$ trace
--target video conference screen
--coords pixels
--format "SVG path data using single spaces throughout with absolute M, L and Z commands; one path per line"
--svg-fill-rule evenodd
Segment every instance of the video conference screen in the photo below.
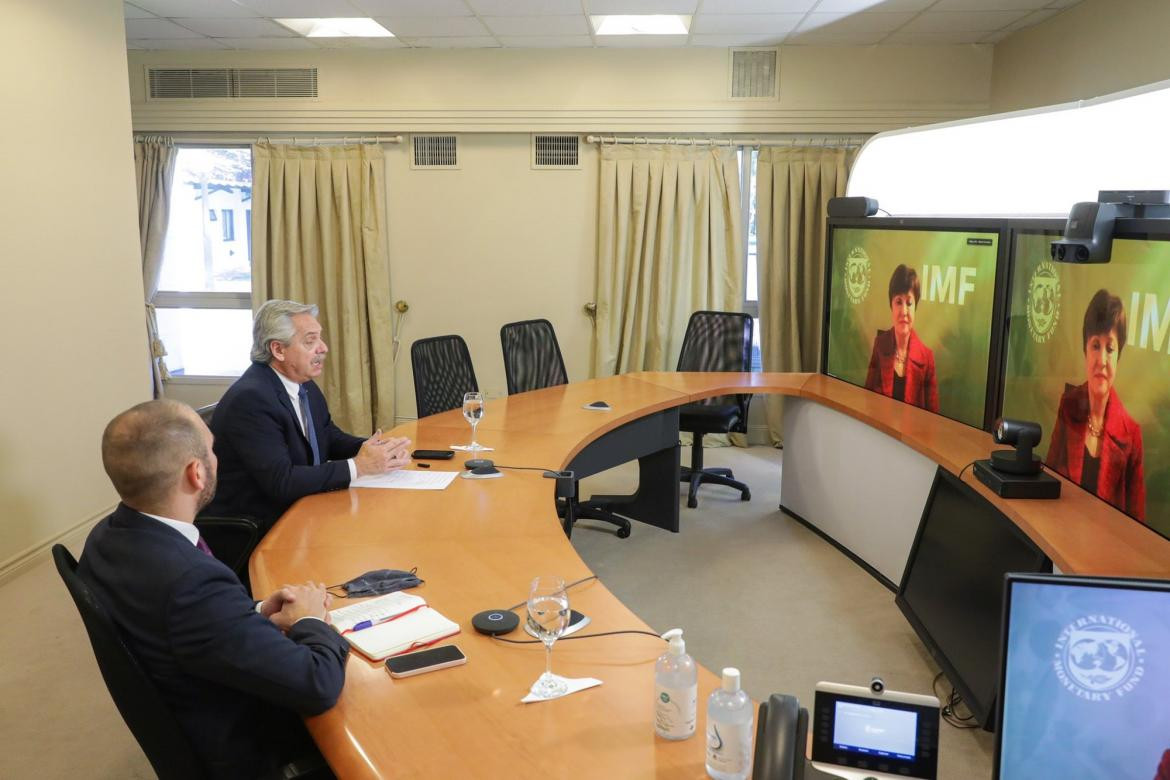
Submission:
M 984 426 L 999 246 L 999 230 L 960 230 L 831 226 L 830 257 L 825 368 L 829 375 L 977 427 Z
M 1040 422 L 1044 436 L 1037 450 L 1050 468 L 1164 535 L 1170 535 L 1170 240 L 1114 238 L 1110 262 L 1099 264 L 1054 263 L 1050 258 L 1051 232 L 1016 233 L 1002 415 Z
M 1170 775 L 1170 709 L 1165 701 L 1170 690 L 1170 591 L 1167 583 L 1081 578 L 1055 578 L 1037 582 L 1009 579 L 1001 724 L 998 740 L 996 776 L 1002 780 L 1068 780 L 1072 778 L 1109 778 L 1113 780 L 1163 780 Z

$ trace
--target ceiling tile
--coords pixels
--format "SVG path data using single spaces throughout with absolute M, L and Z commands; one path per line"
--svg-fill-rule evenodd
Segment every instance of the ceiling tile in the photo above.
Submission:
M 693 19 L 691 27 L 692 34 L 715 34 L 786 33 L 795 29 L 805 16 L 801 14 L 730 14 L 724 15 L 703 13 Z
M 697 34 L 691 36 L 690 45 L 704 47 L 759 47 L 774 46 L 784 42 L 785 34 L 755 34 L 727 35 L 707 35 Z
M 217 38 L 219 42 L 234 50 L 315 50 L 319 48 L 310 40 L 302 37 L 280 38 Z
M 351 4 L 371 17 L 383 16 L 392 17 L 425 16 L 429 17 L 468 16 L 473 15 L 464 0 L 350 0 Z
M 589 0 L 588 7 L 590 15 L 633 15 L 656 14 L 694 14 L 698 5 L 698 0 Z
M 907 24 L 904 29 L 908 31 L 934 32 L 995 31 L 1005 27 L 1027 15 L 1027 11 L 971 11 L 941 12 L 929 11 L 920 15 Z
M 399 39 L 391 37 L 371 38 L 337 37 L 319 37 L 317 38 L 307 39 L 315 48 L 322 49 L 398 49 L 405 48 L 407 44 Z
M 824 28 L 808 32 L 791 34 L 784 42 L 785 45 L 852 46 L 877 44 L 886 38 L 890 33 L 883 31 L 876 31 L 832 32 Z
M 184 38 L 199 38 L 203 36 L 170 21 L 162 19 L 130 19 L 125 21 L 126 35 L 128 39 L 145 40 L 177 39 Z
M 580 14 L 574 16 L 503 17 L 481 17 L 483 23 L 496 35 L 515 36 L 542 35 L 546 36 L 569 35 L 588 35 L 589 30 L 584 15 Z
M 474 17 L 448 17 L 444 18 L 418 17 L 377 18 L 377 21 L 398 37 L 475 37 L 488 35 L 489 31 Z
M 924 10 L 933 4 L 937 0 L 821 0 L 815 10 L 819 13 L 854 13 L 863 11 L 876 12 L 916 12 Z
M 816 0 L 704 0 L 699 13 L 704 14 L 763 14 L 804 13 L 812 9 L 816 4 Z
M 573 48 L 590 47 L 594 44 L 588 34 L 578 36 L 535 36 L 513 37 L 499 36 L 499 40 L 502 45 L 509 48 Z
M 930 12 L 943 11 L 992 11 L 1015 10 L 1033 10 L 1045 7 L 1051 0 L 939 0 L 936 4 L 930 8 Z
M 354 5 L 344 0 L 235 0 L 240 4 L 256 12 L 262 16 L 273 18 L 339 18 L 368 16 Z
M 290 37 L 297 36 L 294 32 L 275 22 L 265 19 L 253 18 L 251 19 L 175 19 L 176 23 L 201 34 L 216 38 L 245 38 Z
M 990 33 L 983 33 L 983 37 L 980 42 L 994 44 L 1006 38 L 1012 34 L 1012 31 L 1006 30 L 1007 29 Z
M 1082 0 L 1049 0 L 1045 7 L 1056 8 L 1067 8 L 1077 4 Z
M 123 3 L 125 19 L 144 19 L 155 18 L 155 15 L 147 11 L 128 3 Z
M 683 46 L 687 44 L 688 35 L 606 35 L 604 36 L 596 36 L 597 45 L 612 48 L 661 48 Z
M 901 30 L 891 34 L 883 43 L 898 44 L 965 44 L 982 42 L 988 33 L 984 31 L 971 31 L 919 32 Z
M 812 13 L 807 15 L 798 29 L 802 32 L 817 30 L 835 34 L 862 32 L 890 32 L 904 25 L 916 16 L 912 12 L 876 12 L 859 14 L 831 13 Z
M 216 39 L 202 38 L 176 39 L 136 39 L 129 41 L 135 49 L 154 50 L 224 50 L 228 48 Z
M 1060 13 L 1060 9 L 1045 9 L 1035 11 L 1002 29 L 1006 32 L 1011 32 L 1029 27 L 1042 22 Z
M 473 36 L 471 37 L 427 37 L 412 39 L 409 45 L 420 48 L 499 48 L 499 44 L 494 37 L 486 36 Z
M 240 18 L 257 17 L 256 13 L 230 0 L 138 0 L 134 4 L 158 16 L 172 18 Z
M 581 0 L 467 0 L 468 4 L 481 16 L 528 16 L 551 15 L 583 15 Z

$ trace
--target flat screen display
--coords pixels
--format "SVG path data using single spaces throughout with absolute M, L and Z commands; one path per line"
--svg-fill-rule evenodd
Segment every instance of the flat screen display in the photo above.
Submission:
M 999 639 L 1005 573 L 1011 572 L 1051 572 L 1051 564 L 1040 550 L 1003 514 L 971 488 L 940 467 L 936 475 L 895 601 L 979 723 L 990 726 L 997 687 Z
M 1165 536 L 1170 534 L 1170 239 L 1114 238 L 1110 262 L 1101 264 L 1054 263 L 1050 258 L 1051 232 L 1024 232 L 1015 234 L 1002 415 L 1040 422 L 1044 435 L 1037 450 L 1049 467 Z
M 1000 234 L 998 228 L 982 230 L 935 229 L 896 227 L 851 227 L 831 225 L 829 255 L 825 369 L 829 375 L 977 427 L 984 427 L 992 341 Z
M 1113 780 L 1162 780 L 1170 775 L 1170 633 L 1170 582 L 1070 577 L 1022 577 L 1009 580 L 1004 625 L 1004 663 L 1000 729 L 996 747 L 996 777 L 1005 780 L 1068 780 L 1072 778 L 1109 778 Z
M 835 707 L 833 743 L 835 748 L 863 754 L 909 761 L 915 759 L 918 728 L 918 715 L 912 711 L 881 708 L 838 700 Z

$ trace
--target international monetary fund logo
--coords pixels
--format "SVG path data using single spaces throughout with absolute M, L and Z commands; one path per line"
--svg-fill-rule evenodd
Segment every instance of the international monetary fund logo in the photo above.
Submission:
M 1115 617 L 1106 615 L 1086 615 L 1067 625 L 1056 642 L 1053 663 L 1056 674 L 1062 686 L 1076 697 L 1090 701 L 1109 701 L 1129 695 L 1140 684 L 1144 674 L 1144 661 L 1146 650 L 1141 639 L 1129 624 Z
M 1044 343 L 1051 337 L 1059 320 L 1061 296 L 1060 278 L 1056 266 L 1051 262 L 1043 260 L 1032 274 L 1029 282 L 1027 294 L 1027 321 L 1030 334 L 1036 343 Z
M 870 289 L 870 279 L 871 265 L 869 257 L 862 247 L 857 246 L 850 251 L 846 259 L 844 271 L 846 293 L 851 303 L 858 304 L 864 301 Z

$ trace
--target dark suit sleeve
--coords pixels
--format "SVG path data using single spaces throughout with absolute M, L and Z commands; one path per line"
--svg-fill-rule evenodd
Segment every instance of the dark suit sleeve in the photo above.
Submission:
M 321 414 L 324 421 L 323 429 L 327 440 L 327 444 L 325 457 L 330 460 L 347 460 L 356 456 L 365 439 L 351 435 L 338 427 L 332 419 L 323 395 L 314 385 L 313 393 L 318 397 L 315 406 L 314 415 Z M 315 410 L 320 408 L 320 412 Z
M 175 658 L 185 672 L 243 692 L 307 716 L 319 714 L 335 705 L 344 683 L 348 643 L 324 622 L 308 619 L 297 622 L 286 636 L 269 620 L 255 612 L 251 601 L 229 570 L 217 566 L 209 578 L 207 566 L 197 567 L 177 582 L 169 601 L 167 625 Z
M 333 460 L 317 466 L 294 464 L 290 457 L 283 422 L 284 410 L 274 403 L 265 403 L 259 392 L 249 392 L 238 397 L 232 407 L 230 417 L 217 426 L 220 437 L 226 437 L 239 455 L 240 462 L 263 492 L 282 506 L 286 506 L 305 496 L 348 487 L 350 479 L 349 466 L 343 461 Z

